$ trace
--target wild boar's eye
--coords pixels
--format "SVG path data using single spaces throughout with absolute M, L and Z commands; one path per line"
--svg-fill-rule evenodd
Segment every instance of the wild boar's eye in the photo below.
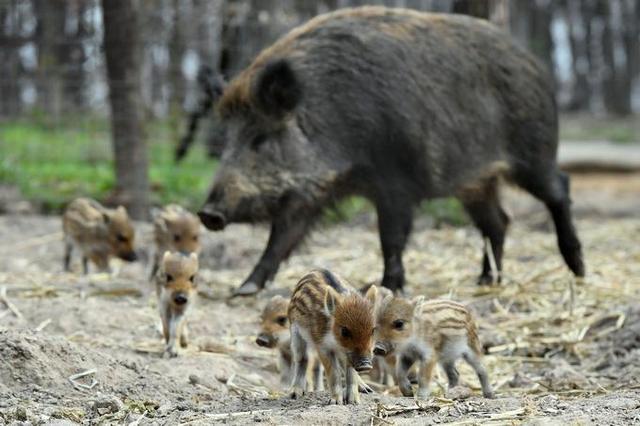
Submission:
M 341 327 L 341 333 L 342 337 L 347 338 L 351 338 L 352 335 L 350 330 L 349 329 L 345 327 Z
M 193 241 L 197 242 L 198 240 L 198 236 L 193 236 Z
M 193 276 L 190 276 L 189 281 L 193 283 L 195 279 L 195 275 L 191 275 Z
M 172 279 L 174 279 L 172 275 L 168 274 L 166 274 L 166 280 L 169 282 L 174 280 Z
M 181 239 L 180 235 L 176 234 L 173 236 L 174 242 L 179 242 Z
M 116 237 L 119 242 L 126 242 L 128 241 L 126 237 L 125 236 L 121 234 L 117 234 L 117 236 Z
M 252 139 L 251 144 L 251 148 L 253 151 L 257 151 L 267 140 L 267 136 L 264 134 L 259 134 Z
M 401 320 L 395 320 L 392 325 L 393 325 L 394 329 L 398 330 L 402 330 L 404 327 L 405 321 Z
M 276 319 L 277 323 L 282 326 L 285 326 L 287 322 L 287 317 L 283 316 L 281 316 Z

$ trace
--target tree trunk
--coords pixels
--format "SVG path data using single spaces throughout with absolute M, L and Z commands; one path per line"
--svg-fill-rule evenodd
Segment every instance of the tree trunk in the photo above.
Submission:
M 64 63 L 65 20 L 68 7 L 64 2 L 60 4 L 47 0 L 36 0 L 34 4 L 37 20 L 36 34 L 38 54 L 37 82 L 38 100 L 39 104 L 47 114 L 50 119 L 57 121 L 63 112 L 63 93 L 62 70 Z
M 600 0 L 597 7 L 598 14 L 602 20 L 603 27 L 602 34 L 602 50 L 604 63 L 603 94 L 605 106 L 608 112 L 622 116 L 631 114 L 631 107 L 630 78 L 627 72 L 626 65 L 621 67 L 616 62 L 614 51 L 618 47 L 615 38 L 614 28 L 611 21 L 611 7 L 613 7 L 613 3 L 608 1 Z
M 175 115 L 182 110 L 185 92 L 185 87 L 184 76 L 182 72 L 182 62 L 184 58 L 185 50 L 185 36 L 183 26 L 183 11 L 181 6 L 185 2 L 178 0 L 173 0 L 171 9 L 173 14 L 172 25 L 172 29 L 168 45 L 169 55 L 169 71 L 170 93 L 169 102 L 171 115 Z
M 148 198 L 149 188 L 147 168 L 148 164 L 146 146 L 143 138 L 142 119 L 141 92 L 140 87 L 139 40 L 136 2 L 129 0 L 102 0 L 104 31 L 104 45 L 110 96 L 112 136 L 114 151 L 116 178 L 115 200 L 127 207 L 131 216 L 136 219 L 147 219 L 149 211 Z
M 0 29 L 0 118 L 17 116 L 21 111 L 19 79 L 20 69 L 20 63 L 18 54 L 19 42 L 20 37 L 13 27 L 13 31 L 9 30 L 3 25 Z M 16 6 L 8 3 L 0 3 L 0 22 L 6 24 L 9 18 L 11 10 Z
M 570 48 L 571 49 L 572 61 L 571 67 L 574 80 L 570 99 L 566 108 L 571 111 L 584 110 L 589 109 L 592 91 L 589 83 L 591 36 L 591 22 L 592 14 L 580 7 L 580 0 L 567 0 L 562 3 L 565 10 L 565 17 L 568 25 Z

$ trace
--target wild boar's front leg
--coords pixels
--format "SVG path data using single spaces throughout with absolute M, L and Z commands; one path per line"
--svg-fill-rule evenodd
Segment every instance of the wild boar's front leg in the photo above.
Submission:
M 252 295 L 264 288 L 266 282 L 274 277 L 278 269 L 280 263 L 287 258 L 300 242 L 307 232 L 312 221 L 312 216 L 301 212 L 297 217 L 291 219 L 285 218 L 276 218 L 272 224 L 271 231 L 267 245 L 258 263 L 254 268 L 250 275 L 239 288 L 235 291 L 234 295 L 239 296 L 243 296 Z
M 407 240 L 411 231 L 413 217 L 412 212 L 413 207 L 410 202 L 402 197 L 390 197 L 387 193 L 383 198 L 376 201 L 376 205 L 381 245 L 384 261 L 384 273 L 381 285 L 395 292 L 402 292 L 404 283 L 404 270 L 402 256 Z

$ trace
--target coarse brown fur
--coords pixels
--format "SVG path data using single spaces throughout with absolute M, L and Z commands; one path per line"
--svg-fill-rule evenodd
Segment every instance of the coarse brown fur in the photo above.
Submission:
M 421 296 L 413 300 L 401 298 L 388 298 L 384 300 L 378 315 L 375 353 L 390 358 L 395 358 L 396 379 L 404 396 L 414 396 L 408 377 L 409 370 L 416 361 L 419 365 L 418 388 L 418 397 L 424 398 L 429 395 L 429 386 L 434 367 L 437 363 L 441 364 L 447 375 L 450 387 L 456 386 L 458 381 L 458 373 L 455 367 L 456 360 L 463 357 L 476 372 L 481 383 L 483 395 L 490 398 L 493 394 L 486 371 L 481 361 L 482 354 L 476 325 L 470 312 L 465 306 L 456 302 L 445 300 L 424 301 Z
M 291 385 L 292 375 L 292 364 L 293 358 L 291 350 L 291 345 L 288 313 L 289 300 L 279 295 L 275 295 L 269 300 L 262 311 L 260 318 L 260 331 L 256 339 L 256 343 L 260 346 L 268 348 L 277 348 L 278 352 L 278 366 L 282 385 L 287 387 Z M 322 368 L 316 356 L 310 356 L 309 368 L 312 378 L 311 384 L 314 390 L 318 391 L 323 389 Z
M 155 277 L 159 312 L 161 317 L 165 344 L 165 356 L 172 357 L 177 356 L 177 341 L 181 347 L 186 347 L 188 343 L 188 334 L 185 319 L 187 312 L 193 304 L 196 294 L 196 277 L 198 270 L 198 258 L 196 253 L 192 253 L 188 256 L 181 253 L 166 251 L 162 258 L 159 269 Z
M 292 396 L 298 397 L 305 393 L 305 374 L 307 362 L 307 345 L 313 345 L 326 372 L 333 403 L 359 403 L 358 385 L 360 380 L 357 371 L 370 371 L 373 345 L 373 335 L 375 323 L 374 312 L 377 288 L 373 285 L 363 297 L 344 281 L 331 272 L 324 270 L 314 270 L 302 277 L 292 295 L 288 311 L 291 327 L 292 350 L 294 357 L 294 382 Z M 346 370 L 346 392 L 341 386 L 341 369 Z
M 155 251 L 151 275 L 151 279 L 155 275 L 162 255 L 166 251 L 173 251 L 185 254 L 195 253 L 199 253 L 201 249 L 200 239 L 201 225 L 199 218 L 194 214 L 176 204 L 170 204 L 158 211 L 153 212 L 153 223 L 155 247 Z
M 558 120 L 553 88 L 547 70 L 534 56 L 492 24 L 467 16 L 429 13 L 380 7 L 366 7 L 336 11 L 322 15 L 295 29 L 268 48 L 226 88 L 218 106 L 228 136 L 212 189 L 199 214 L 206 228 L 218 231 L 233 222 L 271 222 L 271 234 L 263 254 L 236 294 L 252 295 L 274 278 L 279 265 L 300 244 L 324 209 L 350 194 L 365 197 L 375 205 L 384 264 L 383 286 L 399 292 L 405 283 L 402 255 L 411 231 L 414 207 L 427 198 L 458 197 L 486 242 L 478 284 L 499 283 L 503 246 L 509 219 L 500 204 L 498 187 L 502 179 L 518 185 L 545 204 L 555 224 L 559 249 L 568 267 L 578 276 L 585 276 L 580 243 L 571 219 L 569 178 L 557 169 Z
M 127 261 L 133 261 L 138 259 L 134 249 L 135 230 L 125 208 L 121 206 L 115 209 L 106 208 L 96 201 L 88 198 L 79 198 L 69 203 L 62 217 L 65 246 L 65 254 L 63 264 L 65 270 L 69 272 L 72 252 L 74 247 L 79 249 L 82 255 L 83 272 L 88 274 L 88 260 L 92 261 L 97 268 L 102 271 L 109 270 L 109 259 L 115 256 Z

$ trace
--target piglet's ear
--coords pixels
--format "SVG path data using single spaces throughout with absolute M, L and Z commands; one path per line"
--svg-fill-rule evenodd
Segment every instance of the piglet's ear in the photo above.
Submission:
M 334 315 L 337 304 L 338 303 L 334 294 L 330 289 L 327 289 L 325 293 L 324 304 L 324 310 L 327 315 L 332 316 Z
M 378 293 L 378 290 L 376 285 L 372 285 L 367 291 L 365 295 L 365 298 L 369 301 L 370 305 L 375 307 Z
M 286 114 L 294 110 L 301 100 L 302 94 L 302 88 L 298 79 L 289 62 L 283 58 L 269 63 L 258 73 L 253 89 L 253 96 L 257 107 L 266 115 L 280 118 Z

